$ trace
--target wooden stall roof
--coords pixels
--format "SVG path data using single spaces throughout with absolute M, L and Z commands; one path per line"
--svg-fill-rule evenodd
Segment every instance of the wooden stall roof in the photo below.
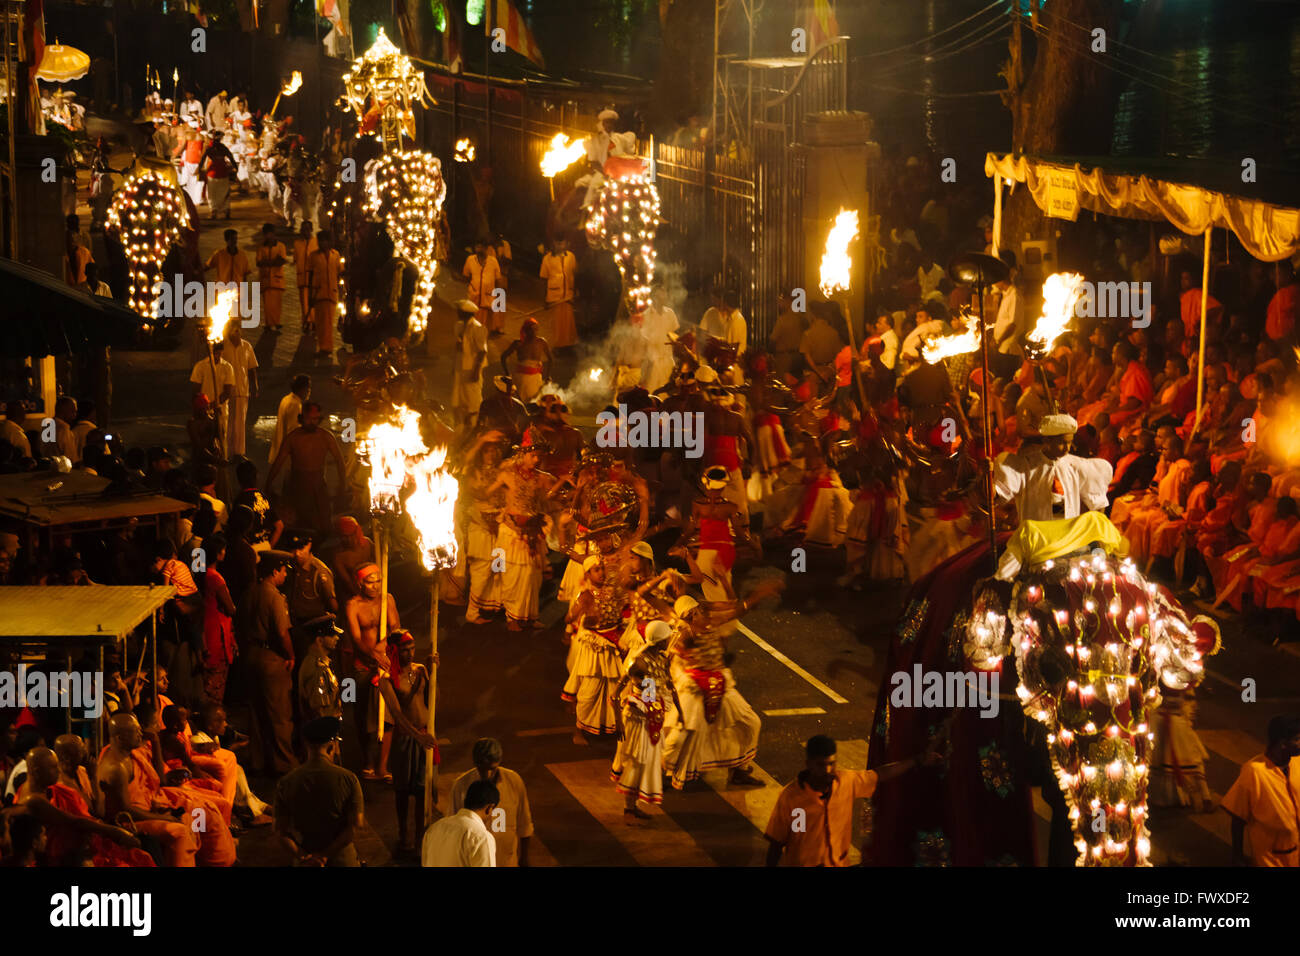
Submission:
M 0 639 L 102 638 L 106 640 L 124 637 L 176 593 L 172 586 L 93 586 L 0 587 Z
M 188 503 L 160 495 L 149 494 L 124 497 L 103 497 L 103 491 L 110 483 L 108 479 L 78 471 L 63 474 L 44 472 L 0 475 L 0 515 L 43 527 L 63 526 L 85 522 L 104 521 L 178 513 L 191 507 Z

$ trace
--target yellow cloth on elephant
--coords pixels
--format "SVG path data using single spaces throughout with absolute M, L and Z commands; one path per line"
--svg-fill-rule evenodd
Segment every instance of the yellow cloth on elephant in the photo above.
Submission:
M 1103 512 L 1088 511 L 1074 518 L 1041 521 L 1025 520 L 1009 540 L 998 564 L 997 578 L 1010 581 L 1023 567 L 1039 566 L 1047 561 L 1086 549 L 1096 541 L 1108 553 L 1121 556 L 1128 554 L 1128 543 L 1122 534 Z

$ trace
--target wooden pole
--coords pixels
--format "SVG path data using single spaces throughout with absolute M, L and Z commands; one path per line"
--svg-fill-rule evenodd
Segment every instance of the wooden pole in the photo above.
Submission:
M 1199 353 L 1197 369 L 1197 391 L 1196 414 L 1191 434 L 1195 435 L 1199 426 L 1204 397 L 1208 291 L 1210 268 L 1212 226 L 1209 226 L 1204 235 L 1203 271 L 1200 307 L 1200 330 Z
M 427 709 L 427 733 L 436 740 L 435 717 L 437 677 L 438 633 L 441 571 L 435 570 L 431 591 L 431 617 L 430 634 L 433 659 L 430 664 Z M 424 823 L 426 827 L 434 823 L 433 814 L 436 802 L 436 788 L 437 770 L 433 757 L 433 751 L 426 752 L 424 812 Z
M 864 416 L 868 406 L 867 398 L 859 367 L 859 357 L 852 322 L 851 311 L 848 300 L 848 292 L 847 289 L 840 300 L 844 310 L 844 314 L 851 353 L 851 366 L 862 403 L 861 410 Z
M 380 617 L 377 641 L 387 640 L 387 623 L 388 579 L 389 563 L 387 533 L 382 513 L 375 516 L 375 527 L 376 549 L 379 557 L 381 574 Z M 384 731 L 385 706 L 382 695 L 377 695 L 378 712 L 377 727 L 377 739 L 382 742 Z
M 1000 174 L 994 173 L 993 180 L 995 193 L 992 235 L 992 255 L 997 258 L 1000 252 L 1001 240 L 1002 210 L 1002 191 Z
M 152 617 L 151 653 L 152 657 L 152 678 L 156 705 L 157 701 L 158 670 L 157 653 L 157 611 Z
M 984 317 L 984 278 L 982 268 L 976 290 L 980 329 L 981 377 L 981 410 L 983 426 L 983 444 L 986 474 L 986 499 L 988 511 L 990 558 L 993 569 L 997 567 L 996 523 L 995 518 L 996 494 L 994 482 L 993 455 L 991 429 L 991 411 L 989 405 L 989 330 Z

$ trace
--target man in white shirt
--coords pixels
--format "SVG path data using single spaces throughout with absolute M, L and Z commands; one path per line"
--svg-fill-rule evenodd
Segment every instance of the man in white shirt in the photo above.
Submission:
M 892 315 L 886 310 L 881 312 L 877 319 L 873 330 L 876 337 L 880 339 L 881 347 L 880 360 L 883 366 L 892 371 L 896 366 L 900 349 L 900 342 L 894 327 Z
M 75 460 L 79 461 L 83 456 L 85 444 L 88 435 L 98 427 L 93 420 L 97 413 L 96 403 L 92 400 L 87 400 L 80 403 L 78 409 L 78 417 L 71 430 L 75 444 L 76 454 Z
M 277 411 L 277 422 L 270 449 L 270 463 L 274 462 L 284 438 L 299 425 L 299 417 L 302 411 L 303 403 L 309 399 L 311 391 L 311 378 L 305 374 L 298 374 L 291 380 L 291 391 L 280 400 Z
M 452 407 L 459 420 L 470 423 L 478 413 L 483 399 L 482 382 L 482 372 L 487 354 L 487 330 L 478 317 L 478 307 L 472 300 L 466 299 L 456 303 L 464 325 L 459 338 L 452 399 Z
M 213 343 L 211 358 L 205 357 L 196 362 L 191 374 L 190 380 L 193 386 L 192 395 L 206 394 L 217 410 L 219 434 L 225 439 L 226 435 L 226 426 L 229 404 L 234 392 L 235 374 L 233 366 L 223 358 L 224 342 Z M 216 371 L 214 379 L 214 363 Z
M 947 274 L 945 270 L 935 262 L 933 256 L 926 251 L 921 257 L 921 264 L 917 270 L 917 279 L 920 286 L 921 297 L 924 301 L 933 293 L 939 290 L 940 284 Z
M 470 785 L 466 793 L 463 808 L 452 815 L 437 821 L 426 830 L 422 844 L 422 867 L 496 867 L 496 844 L 488 828 L 489 822 L 494 820 L 500 793 L 490 781 L 478 780 Z
M 180 121 L 187 123 L 192 119 L 196 126 L 202 123 L 204 111 L 202 105 L 191 91 L 187 91 L 179 108 Z
M 53 421 L 54 433 L 52 442 L 46 438 L 48 426 L 44 421 L 41 428 L 41 453 L 43 457 L 65 456 L 75 465 L 80 459 L 72 426 L 77 417 L 77 402 L 67 395 L 57 399 Z
M 493 826 L 491 830 L 496 846 L 496 866 L 501 867 L 527 867 L 529 863 L 528 847 L 534 831 L 526 788 L 518 772 L 501 766 L 503 751 L 500 742 L 491 738 L 482 738 L 473 745 L 472 757 L 475 767 L 459 776 L 452 785 L 451 804 L 453 812 L 463 809 L 469 788 L 476 782 L 482 780 L 494 785 L 499 792 L 498 811 L 500 826 Z
M 246 423 L 250 398 L 258 395 L 257 359 L 251 344 L 243 339 L 240 320 L 232 318 L 226 325 L 223 357 L 231 365 L 233 372 L 233 389 L 229 409 L 229 413 L 226 450 L 229 458 L 244 455 L 246 442 Z
M 1038 429 L 1043 441 L 1023 447 L 1019 452 L 1002 454 L 994 463 L 995 490 L 1000 501 L 1015 500 L 1019 521 L 1031 520 L 1040 521 L 1076 517 L 1086 511 L 1102 511 L 1108 506 L 1107 489 L 1113 474 L 1113 467 L 1105 459 L 1083 458 L 1068 453 L 1078 425 L 1070 415 L 1051 414 L 1043 417 Z

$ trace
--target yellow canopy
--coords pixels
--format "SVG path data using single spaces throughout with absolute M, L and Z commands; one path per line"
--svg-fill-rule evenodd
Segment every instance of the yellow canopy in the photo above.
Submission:
M 90 58 L 87 54 L 75 48 L 55 43 L 46 46 L 36 75 L 38 79 L 55 83 L 66 83 L 83 78 L 89 70 Z
M 1027 185 L 1037 206 L 1046 213 L 1072 219 L 1078 208 L 1120 217 L 1167 221 L 1186 234 L 1201 236 L 1212 226 L 1231 230 L 1253 258 L 1270 262 L 1291 258 L 1300 248 L 1300 210 L 1186 184 L 1124 173 L 1109 173 L 1098 167 L 1087 169 L 1078 163 L 1068 165 L 1031 157 L 987 153 L 985 175 Z

